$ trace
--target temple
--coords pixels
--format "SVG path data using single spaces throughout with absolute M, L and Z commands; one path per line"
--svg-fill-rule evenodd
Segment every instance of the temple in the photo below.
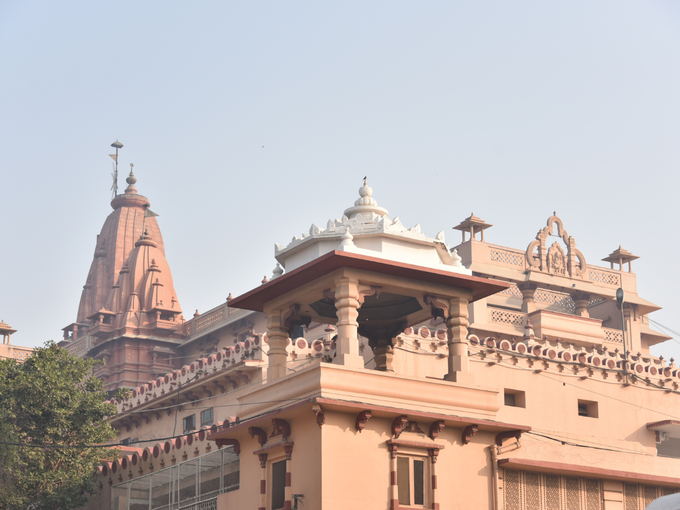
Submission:
M 150 204 L 146 197 L 139 195 L 134 185 L 137 181 L 132 171 L 125 181 L 129 184 L 123 194 L 116 195 L 111 202 L 112 212 L 107 218 L 97 239 L 93 259 L 82 293 L 76 321 L 64 328 L 64 344 L 73 354 L 103 360 L 104 364 L 95 368 L 95 375 L 103 379 L 108 390 L 126 387 L 134 387 L 174 368 L 173 360 L 178 348 L 186 337 L 184 333 L 184 320 L 174 287 L 170 268 L 166 260 L 162 236 L 154 214 L 149 211 Z
M 657 497 L 680 491 L 680 423 L 673 414 L 679 403 L 680 370 L 673 361 L 650 355 L 650 347 L 669 338 L 650 327 L 648 316 L 660 307 L 639 296 L 630 263 L 638 257 L 620 247 L 603 259 L 610 267 L 589 264 L 586 239 L 580 246 L 554 213 L 533 239 L 518 239 L 519 249 L 490 244 L 493 226 L 472 214 L 453 228 L 462 232 L 461 244 L 449 246 L 443 230 L 431 239 L 418 226 L 407 227 L 380 206 L 366 180 L 339 219 L 311 225 L 308 233 L 274 248 L 275 270 L 257 287 L 184 321 L 156 219 L 148 213 L 149 201 L 137 193 L 131 173 L 125 193 L 116 196 L 97 243 L 75 323 L 65 328 L 64 346 L 76 355 L 105 359 L 98 371 L 110 390 L 130 388 L 129 396 L 115 401 L 120 413 L 111 420 L 125 449 L 120 459 L 100 467 L 101 492 L 88 507 L 118 510 L 165 509 L 439 509 L 641 509 Z

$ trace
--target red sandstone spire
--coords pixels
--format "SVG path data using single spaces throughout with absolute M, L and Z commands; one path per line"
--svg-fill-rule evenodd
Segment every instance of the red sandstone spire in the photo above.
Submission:
M 142 225 L 144 221 L 145 210 L 150 205 L 147 198 L 138 194 L 134 185 L 137 181 L 132 171 L 127 179 L 128 186 L 124 193 L 118 195 L 111 201 L 111 205 L 114 210 L 107 218 L 97 239 L 94 256 L 81 297 L 77 318 L 77 323 L 84 323 L 87 317 L 100 310 L 105 304 L 110 291 L 114 284 L 123 265 L 130 255 L 135 246 L 135 242 L 142 236 Z M 145 228 L 153 239 L 159 250 L 164 255 L 164 246 L 162 236 L 155 217 L 147 217 L 145 223 Z
M 107 391 L 122 387 L 134 387 L 174 368 L 175 348 L 184 337 L 184 320 L 174 287 L 170 268 L 166 260 L 162 238 L 155 215 L 145 214 L 150 204 L 146 198 L 138 194 L 134 186 L 136 179 L 132 171 L 127 179 L 128 186 L 124 194 L 116 195 L 110 204 L 114 210 L 108 217 L 97 240 L 94 257 L 82 295 L 76 323 L 64 328 L 65 338 L 73 340 L 66 345 L 75 354 L 85 357 L 93 357 L 105 360 L 105 365 L 96 366 L 93 374 L 104 379 Z

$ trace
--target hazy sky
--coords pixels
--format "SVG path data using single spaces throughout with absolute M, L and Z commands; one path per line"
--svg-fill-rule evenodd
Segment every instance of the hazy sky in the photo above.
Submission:
M 255 286 L 274 269 L 273 246 L 338 216 L 355 200 L 363 175 L 368 175 L 377 202 L 409 227 L 418 223 L 430 237 L 444 229 L 450 245 L 459 243 L 459 233 L 450 229 L 473 212 L 495 226 L 486 232 L 488 242 L 524 249 L 555 209 L 590 264 L 596 264 L 620 245 L 642 258 L 634 263 L 640 295 L 664 307 L 651 318 L 680 332 L 677 263 L 680 246 L 677 235 L 680 155 L 680 3 L 651 1 L 419 2 L 175 2 L 165 1 L 69 2 L 0 0 L 0 233 L 2 237 L 0 318 L 19 330 L 12 343 L 34 346 L 61 337 L 61 328 L 73 322 L 100 228 L 110 211 L 111 142 L 121 140 L 121 173 L 134 162 L 138 188 L 158 214 L 177 294 L 187 319 Z M 680 344 L 671 340 L 655 352 L 680 358 Z

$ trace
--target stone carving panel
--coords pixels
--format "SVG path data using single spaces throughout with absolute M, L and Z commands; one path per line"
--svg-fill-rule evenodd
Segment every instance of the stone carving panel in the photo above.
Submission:
M 576 243 L 573 237 L 569 236 L 560 219 L 555 214 L 549 218 L 545 227 L 537 233 L 535 240 L 530 243 L 526 251 L 526 259 L 529 270 L 539 271 L 574 278 L 583 278 L 586 272 L 587 266 L 585 258 L 581 252 L 576 248 Z M 547 239 L 556 228 L 557 234 L 567 247 L 567 252 L 556 242 L 548 248 L 546 244 Z

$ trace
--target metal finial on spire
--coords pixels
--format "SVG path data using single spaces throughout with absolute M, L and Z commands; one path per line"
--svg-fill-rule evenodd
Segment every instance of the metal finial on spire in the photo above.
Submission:
M 117 153 L 108 155 L 115 161 L 113 174 L 112 175 L 113 182 L 111 187 L 112 193 L 112 199 L 117 196 L 118 184 L 117 186 L 118 176 L 118 152 L 124 145 L 117 140 L 111 144 L 111 147 L 115 147 Z
M 367 186 L 367 177 L 366 175 L 363 179 L 363 185 L 366 186 Z
M 126 182 L 131 185 L 134 185 L 137 181 L 137 180 L 134 175 L 133 170 L 134 164 L 132 163 L 130 163 L 130 173 L 128 177 L 126 178 Z

